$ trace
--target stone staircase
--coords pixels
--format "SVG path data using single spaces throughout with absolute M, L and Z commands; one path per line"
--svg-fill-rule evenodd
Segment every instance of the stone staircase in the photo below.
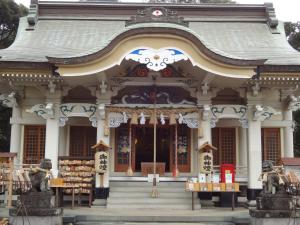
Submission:
M 110 181 L 110 192 L 109 197 L 107 200 L 107 208 L 117 208 L 150 209 L 185 209 L 190 210 L 192 206 L 192 197 L 191 193 L 185 191 L 185 182 L 176 181 L 172 182 L 171 181 L 158 183 L 157 186 L 159 197 L 157 198 L 151 198 L 152 188 L 152 183 L 145 182 L 131 181 Z M 195 196 L 195 209 L 200 209 L 200 203 L 199 199 Z

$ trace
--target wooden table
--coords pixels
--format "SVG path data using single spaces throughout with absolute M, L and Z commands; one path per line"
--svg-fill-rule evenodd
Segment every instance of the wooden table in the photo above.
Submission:
M 208 193 L 216 192 L 219 193 L 231 193 L 232 196 L 231 200 L 232 210 L 233 211 L 235 207 L 235 193 L 239 193 L 238 192 L 232 191 L 193 191 L 188 190 L 188 191 L 192 192 L 192 210 L 194 210 L 194 194 L 195 192 L 199 193 L 197 192 Z
M 72 202 L 71 209 L 75 208 L 74 207 L 75 197 L 75 188 L 78 188 L 78 185 L 67 185 L 69 186 L 63 185 L 52 185 L 49 187 L 57 189 L 56 190 L 56 207 L 60 207 L 62 204 L 59 192 L 64 190 L 62 189 L 72 189 Z

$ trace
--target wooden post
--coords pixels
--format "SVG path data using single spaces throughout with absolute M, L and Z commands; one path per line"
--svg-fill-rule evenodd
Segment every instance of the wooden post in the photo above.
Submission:
M 132 159 L 132 147 L 131 132 L 132 132 L 131 123 L 129 125 L 129 159 L 128 166 L 127 175 L 129 176 L 133 176 L 132 165 L 131 166 L 132 161 L 131 163 Z
M 8 207 L 11 207 L 12 205 L 12 197 L 13 181 L 13 168 L 14 170 L 13 166 L 14 168 L 13 161 L 13 157 L 9 157 L 9 170 L 10 172 L 9 177 L 8 192 Z
M 177 129 L 178 127 L 176 122 L 175 127 L 175 151 L 174 155 L 175 153 L 174 157 L 175 163 L 173 171 L 173 177 L 177 177 L 179 173 L 178 168 L 178 131 Z

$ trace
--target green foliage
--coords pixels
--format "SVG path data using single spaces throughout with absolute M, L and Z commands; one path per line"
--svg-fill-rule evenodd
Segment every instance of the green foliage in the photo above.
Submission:
M 295 122 L 294 135 L 294 152 L 295 156 L 300 157 L 300 110 L 297 111 L 293 113 L 293 117 Z
M 25 6 L 21 5 L 17 5 L 13 0 L 0 0 L 0 49 L 3 48 L 7 48 L 14 40 L 16 35 L 19 22 L 19 18 L 28 14 L 28 10 Z
M 25 6 L 21 5 L 17 5 L 13 0 L 0 0 L 0 49 L 8 47 L 14 41 L 17 31 L 19 22 L 19 18 L 28 14 L 28 10 Z M 5 108 L 0 103 L 0 152 L 5 151 L 9 151 L 10 147 L 10 128 L 11 130 L 10 122 L 10 118 L 13 111 L 9 108 Z
M 297 50 L 300 51 L 300 22 L 293 23 L 291 22 L 286 22 L 284 25 L 285 30 L 287 38 L 291 46 Z
M 10 123 L 10 119 L 12 111 L 11 108 L 6 108 L 1 105 L 0 106 L 0 152 L 9 152 L 10 146 L 10 132 L 11 128 Z

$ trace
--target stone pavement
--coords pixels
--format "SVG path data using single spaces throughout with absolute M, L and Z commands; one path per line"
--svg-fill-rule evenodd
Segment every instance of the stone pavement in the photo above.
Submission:
M 90 225 L 94 224 L 109 225 L 117 224 L 128 225 L 134 225 L 151 223 L 151 225 L 157 225 L 162 223 L 165 225 L 178 224 L 182 225 L 186 223 L 190 225 L 195 225 L 193 224 L 201 225 L 220 224 L 224 225 L 241 224 L 249 224 L 250 218 L 248 209 L 242 208 L 237 208 L 233 211 L 229 208 L 210 208 L 192 211 L 193 210 L 169 210 L 165 209 L 161 210 L 153 209 L 113 209 L 99 208 L 75 207 L 74 209 L 64 208 L 64 222 L 81 225 L 80 224 Z M 8 217 L 8 209 L 4 208 L 0 208 L 0 217 Z

